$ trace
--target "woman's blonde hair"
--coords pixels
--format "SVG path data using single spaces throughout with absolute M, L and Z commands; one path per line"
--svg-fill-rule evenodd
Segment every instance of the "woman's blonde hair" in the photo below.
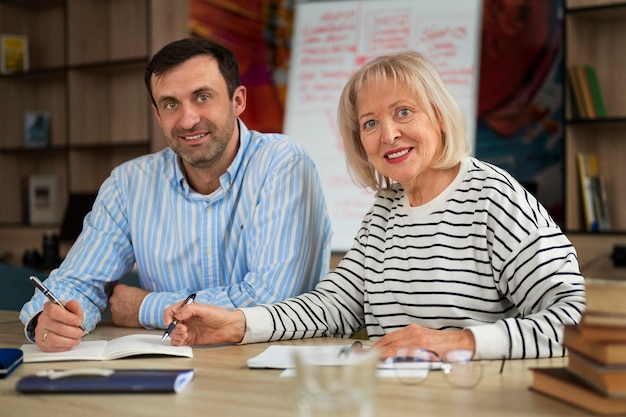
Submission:
M 442 154 L 432 167 L 443 169 L 452 167 L 471 152 L 466 137 L 465 118 L 457 102 L 448 91 L 433 64 L 420 53 L 411 51 L 382 56 L 371 60 L 353 74 L 341 93 L 338 109 L 338 126 L 343 142 L 349 172 L 354 182 L 361 187 L 370 188 L 379 193 L 391 187 L 392 180 L 376 171 L 369 161 L 360 139 L 357 103 L 360 91 L 371 81 L 391 80 L 398 86 L 404 88 L 422 104 L 433 125 L 438 126 L 442 132 L 443 148 Z

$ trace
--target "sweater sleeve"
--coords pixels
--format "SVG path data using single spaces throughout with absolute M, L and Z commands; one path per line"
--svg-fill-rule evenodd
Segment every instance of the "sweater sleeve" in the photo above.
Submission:
M 496 284 L 516 307 L 519 313 L 518 317 L 501 319 L 492 324 L 470 327 L 475 337 L 476 345 L 476 358 L 531 358 L 563 356 L 567 350 L 562 346 L 563 328 L 565 324 L 574 324 L 579 323 L 585 302 L 584 280 L 579 270 L 575 249 L 563 233 L 557 227 L 546 227 L 537 229 L 518 244 L 505 261 L 499 275 L 496 276 Z

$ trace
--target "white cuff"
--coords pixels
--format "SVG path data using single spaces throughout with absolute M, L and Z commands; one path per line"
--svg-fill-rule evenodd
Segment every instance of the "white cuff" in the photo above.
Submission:
M 246 329 L 245 334 L 240 344 L 256 343 L 269 341 L 269 339 L 274 329 L 269 327 L 272 322 L 270 313 L 266 308 L 259 306 L 246 308 L 239 309 L 243 312 L 246 319 Z
M 509 356 L 509 338 L 504 328 L 501 324 L 496 323 L 470 327 L 466 328 L 473 333 L 475 342 L 475 350 L 474 359 L 501 359 Z

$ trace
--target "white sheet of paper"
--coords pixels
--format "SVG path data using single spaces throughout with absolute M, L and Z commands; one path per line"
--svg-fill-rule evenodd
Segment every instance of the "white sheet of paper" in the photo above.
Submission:
M 283 377 L 293 377 L 295 373 L 293 357 L 295 352 L 306 352 L 307 350 L 314 351 L 321 348 L 326 349 L 336 349 L 337 353 L 337 365 L 341 364 L 346 360 L 341 357 L 340 352 L 344 349 L 349 348 L 350 344 L 345 345 L 320 345 L 290 346 L 274 345 L 270 346 L 260 354 L 247 360 L 248 368 L 284 369 L 280 376 Z M 391 365 L 381 362 L 378 367 L 377 376 L 383 378 L 396 378 L 400 377 L 425 378 L 430 370 L 440 369 L 440 364 L 424 362 L 419 364 L 411 363 L 409 366 L 394 370 Z

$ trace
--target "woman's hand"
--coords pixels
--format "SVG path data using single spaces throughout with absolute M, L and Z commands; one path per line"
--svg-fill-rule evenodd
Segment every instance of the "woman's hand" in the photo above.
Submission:
M 167 308 L 164 314 L 165 321 L 168 325 L 176 318 L 178 323 L 170 335 L 171 340 L 173 345 L 208 345 L 222 343 L 240 343 L 245 334 L 246 324 L 245 316 L 241 310 L 228 310 L 211 305 L 192 303 L 179 308 L 180 302 Z
M 471 350 L 472 354 L 475 352 L 475 342 L 472 331 L 466 329 L 459 331 L 447 331 L 430 329 L 416 324 L 410 324 L 403 328 L 384 336 L 372 346 L 379 349 L 383 358 L 395 356 L 399 350 L 426 349 L 434 351 L 443 356 L 449 351 L 455 349 Z

